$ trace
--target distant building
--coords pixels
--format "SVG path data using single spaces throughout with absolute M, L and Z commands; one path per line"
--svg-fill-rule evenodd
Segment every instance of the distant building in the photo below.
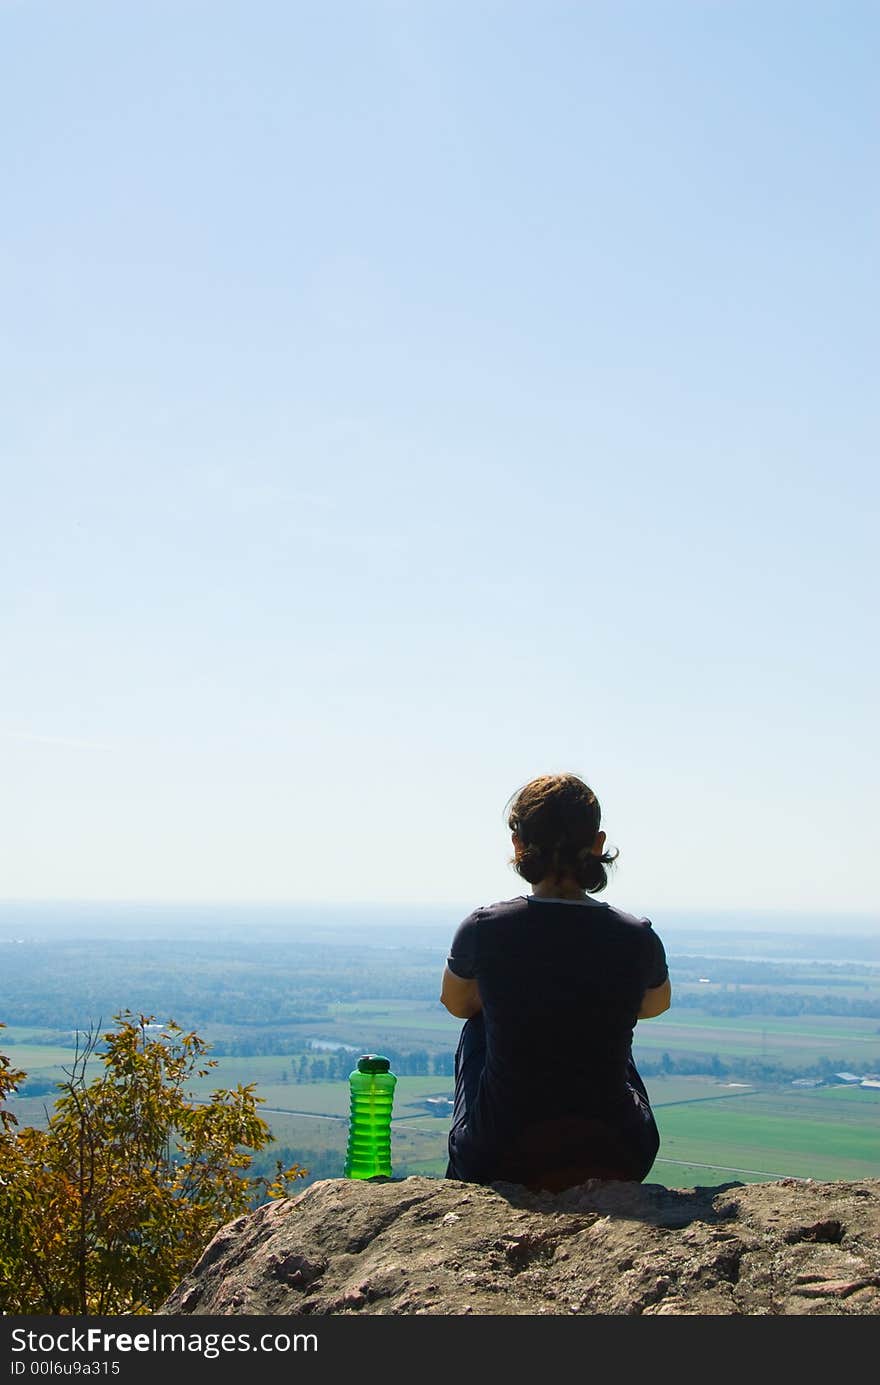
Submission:
M 839 1082 L 846 1083 L 858 1084 L 862 1082 L 862 1076 L 848 1072 L 838 1072 L 833 1075 Z
M 824 1085 L 824 1079 L 820 1078 L 802 1078 L 792 1080 L 791 1085 L 800 1088 L 816 1088 Z
M 880 1078 L 866 1077 L 860 1083 L 860 1087 L 869 1089 L 880 1090 Z
M 431 1114 L 443 1116 L 450 1112 L 453 1108 L 454 1104 L 452 1097 L 427 1097 L 422 1100 L 420 1104 L 424 1106 Z

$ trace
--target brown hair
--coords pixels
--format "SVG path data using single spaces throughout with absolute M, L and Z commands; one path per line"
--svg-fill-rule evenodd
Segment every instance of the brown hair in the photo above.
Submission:
M 510 861 L 521 876 L 532 885 L 552 874 L 558 877 L 571 876 L 586 893 L 599 893 L 607 884 L 607 867 L 618 857 L 617 849 L 597 855 L 591 852 L 601 821 L 600 805 L 593 790 L 579 777 L 569 772 L 542 776 L 527 783 L 508 802 L 506 809 L 509 828 L 516 833 L 522 843 L 522 853 Z

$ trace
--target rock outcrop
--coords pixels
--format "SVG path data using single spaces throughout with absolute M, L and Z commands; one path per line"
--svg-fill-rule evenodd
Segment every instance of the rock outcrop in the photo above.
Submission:
M 159 1315 L 457 1314 L 776 1315 L 880 1314 L 880 1180 L 827 1183 L 787 1178 L 776 1182 L 673 1189 L 654 1184 L 591 1182 L 557 1195 L 531 1193 L 519 1186 L 499 1183 L 487 1187 L 422 1177 L 376 1181 L 323 1179 L 290 1200 L 272 1202 L 228 1224 L 215 1236 L 192 1271 L 164 1304 Z

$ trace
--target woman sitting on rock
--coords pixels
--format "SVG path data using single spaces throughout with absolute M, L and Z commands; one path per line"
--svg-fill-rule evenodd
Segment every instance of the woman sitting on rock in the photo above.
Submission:
M 455 1094 L 446 1177 L 482 1184 L 505 1181 L 556 1192 L 593 1178 L 644 1181 L 658 1153 L 659 1135 L 646 1090 L 631 1057 L 635 1022 L 664 1013 L 670 1005 L 671 989 L 663 944 L 647 919 L 637 918 L 591 897 L 607 884 L 606 868 L 618 853 L 606 853 L 599 804 L 591 788 L 574 774 L 545 775 L 526 784 L 508 805 L 516 871 L 532 886 L 532 893 L 476 909 L 457 928 L 444 971 L 440 1001 L 452 1015 L 465 1020 L 455 1058 Z

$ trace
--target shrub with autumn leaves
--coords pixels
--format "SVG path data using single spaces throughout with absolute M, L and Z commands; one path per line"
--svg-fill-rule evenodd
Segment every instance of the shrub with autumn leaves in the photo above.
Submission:
M 26 1077 L 0 1053 L 0 1312 L 7 1314 L 80 1315 L 149 1314 L 157 1308 L 192 1267 L 218 1229 L 263 1199 L 285 1197 L 306 1169 L 276 1165 L 275 1179 L 247 1177 L 253 1153 L 264 1149 L 274 1138 L 259 1113 L 254 1083 L 215 1091 L 201 1101 L 191 1095 L 191 1079 L 205 1077 L 217 1061 L 206 1057 L 208 1046 L 194 1033 L 185 1033 L 172 1021 L 157 1029 L 153 1017 L 124 1012 L 114 1016 L 115 1028 L 101 1035 L 93 1029 L 79 1042 L 45 1130 L 21 1125 L 6 1103 Z

